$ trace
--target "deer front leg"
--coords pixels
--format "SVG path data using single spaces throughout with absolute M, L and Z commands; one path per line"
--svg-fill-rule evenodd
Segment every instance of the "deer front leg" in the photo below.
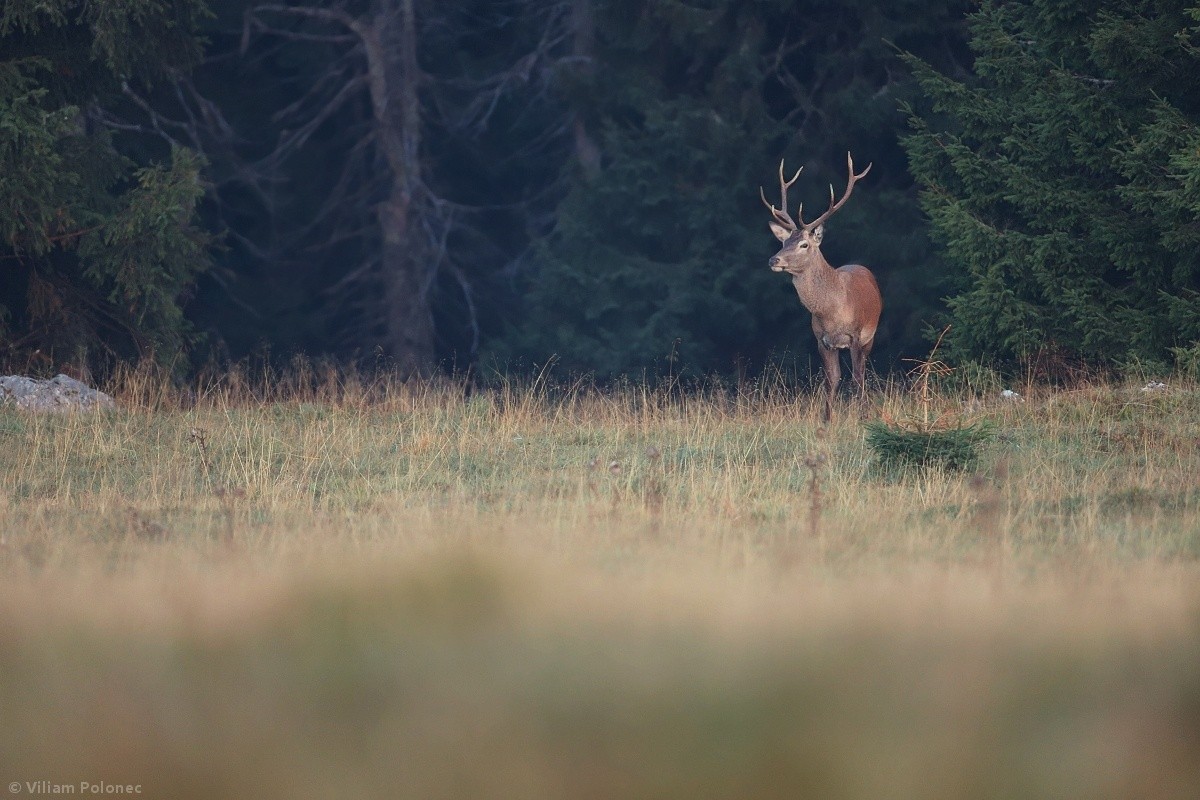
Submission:
M 833 405 L 841 375 L 840 360 L 838 350 L 827 346 L 823 342 L 819 342 L 818 348 L 823 361 L 827 385 L 825 415 L 825 421 L 830 422 L 832 418 Z

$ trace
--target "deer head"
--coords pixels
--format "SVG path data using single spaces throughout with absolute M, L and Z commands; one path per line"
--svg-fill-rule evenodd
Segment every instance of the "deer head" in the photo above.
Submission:
M 821 255 L 819 249 L 823 236 L 823 224 L 844 205 L 851 195 L 855 183 L 870 171 L 872 164 L 856 175 L 851 155 L 848 151 L 847 158 L 849 178 L 845 191 L 840 199 L 835 199 L 834 190 L 830 185 L 830 207 L 812 222 L 804 223 L 801 202 L 797 215 L 799 223 L 792 219 L 787 210 L 788 201 L 787 196 L 788 189 L 796 182 L 803 168 L 802 166 L 790 180 L 785 179 L 784 161 L 780 162 L 779 173 L 781 205 L 778 209 L 767 200 L 761 186 L 760 195 L 764 204 L 770 209 L 773 219 L 769 223 L 770 230 L 783 245 L 778 253 L 768 261 L 770 269 L 777 272 L 801 273 L 815 265 L 823 265 L 826 269 L 830 268 Z

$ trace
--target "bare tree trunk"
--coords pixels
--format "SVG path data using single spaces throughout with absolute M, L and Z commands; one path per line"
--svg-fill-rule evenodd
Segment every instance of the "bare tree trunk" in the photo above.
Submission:
M 414 0 L 378 3 L 372 23 L 365 26 L 361 34 L 368 63 L 368 77 L 378 144 L 391 172 L 392 188 L 388 198 L 376 209 L 382 243 L 380 258 L 385 310 L 382 345 L 405 376 L 430 374 L 435 361 L 435 339 L 430 294 L 437 270 L 425 239 L 412 225 L 423 190 L 420 159 L 421 119 L 419 100 L 420 74 L 417 57 L 418 46 Z
M 434 365 L 434 328 L 429 294 L 433 278 L 432 270 L 422 257 L 426 249 L 417 244 L 409 232 L 409 202 L 402 192 L 394 191 L 391 197 L 379 206 L 377 214 L 382 236 L 382 251 L 380 255 L 383 281 L 384 329 L 382 345 L 404 377 L 429 375 Z
M 572 0 L 571 13 L 572 43 L 572 54 L 578 65 L 578 69 L 589 75 L 594 71 L 594 21 L 592 5 L 593 0 Z M 590 179 L 599 173 L 601 165 L 601 151 L 587 129 L 587 124 L 582 113 L 576 109 L 573 122 L 573 128 L 576 156 L 586 177 Z

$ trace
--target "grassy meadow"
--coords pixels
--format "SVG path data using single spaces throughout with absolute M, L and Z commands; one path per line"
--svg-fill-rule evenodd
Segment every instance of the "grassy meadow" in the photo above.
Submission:
M 514 386 L 470 394 L 451 382 L 397 387 L 299 375 L 272 388 L 233 376 L 191 393 L 131 374 L 112 387 L 121 411 L 41 417 L 0 408 L 0 776 L 11 795 L 133 793 L 149 798 L 1197 798 L 1200 787 L 1200 386 L 1175 382 L 1163 392 L 1102 383 L 1064 391 L 1021 386 L 1024 402 L 946 389 L 924 405 L 895 388 L 821 426 L 819 399 L 769 383 L 683 395 L 642 388 Z M 991 425 L 977 472 L 882 471 L 864 442 L 863 419 L 925 416 Z

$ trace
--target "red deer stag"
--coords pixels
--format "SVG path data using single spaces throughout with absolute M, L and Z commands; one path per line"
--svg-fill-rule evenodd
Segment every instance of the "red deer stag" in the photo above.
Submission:
M 837 201 L 830 186 L 830 207 L 812 222 L 804 223 L 801 204 L 798 211 L 799 224 L 791 218 L 787 210 L 789 189 L 797 180 L 803 167 L 789 180 L 785 180 L 784 161 L 779 166 L 781 208 L 769 203 L 760 187 L 763 203 L 770 209 L 773 219 L 769 224 L 771 231 L 782 244 L 781 250 L 768 261 L 771 271 L 790 273 L 801 302 L 812 314 L 812 326 L 825 369 L 828 392 L 826 397 L 825 420 L 831 420 L 833 403 L 841 375 L 838 349 L 850 349 L 853 377 L 861 396 L 865 396 L 865 364 L 872 347 L 882 308 L 882 299 L 875 276 L 864 266 L 852 264 L 833 269 L 820 252 L 824 224 L 850 197 L 856 182 L 868 173 L 871 165 L 856 175 L 852 158 L 848 152 L 847 157 L 849 175 L 846 191 Z

